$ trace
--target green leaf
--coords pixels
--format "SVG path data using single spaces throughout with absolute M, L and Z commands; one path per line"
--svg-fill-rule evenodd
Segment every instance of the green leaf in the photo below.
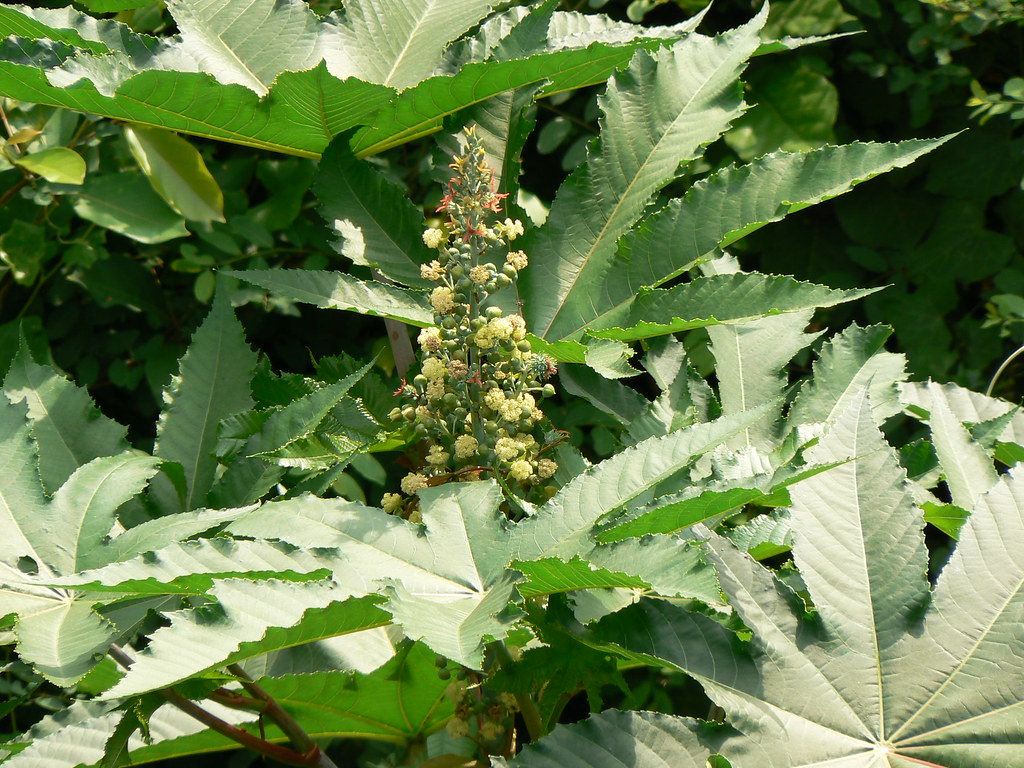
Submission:
M 66 147 L 52 147 L 17 158 L 15 164 L 38 175 L 47 180 L 55 183 L 79 185 L 83 183 L 86 175 L 86 162 L 76 151 Z
M 125 428 L 101 414 L 85 389 L 78 387 L 50 365 L 39 365 L 33 358 L 26 342 L 22 337 L 17 355 L 11 365 L 3 384 L 5 394 L 13 403 L 24 402 L 28 404 L 28 417 L 32 423 L 32 435 L 39 448 L 39 472 L 44 489 L 51 493 L 61 486 L 77 468 L 97 457 L 118 454 L 127 448 Z
M 601 518 L 621 508 L 687 467 L 691 462 L 745 429 L 750 424 L 760 419 L 767 408 L 762 406 L 745 413 L 682 429 L 665 436 L 648 439 L 590 467 L 567 484 L 533 516 L 520 522 L 512 531 L 513 549 L 517 560 L 534 560 L 553 557 L 569 559 L 577 555 L 588 561 L 593 545 L 590 532 Z M 622 570 L 597 562 L 593 563 L 614 570 Z M 644 573 L 632 571 L 645 579 Z
M 40 483 L 36 459 L 36 447 L 31 438 L 32 423 L 27 418 L 25 405 L 12 403 L 5 398 L 0 398 L 0 503 L 0 528 L 5 533 L 0 539 L 0 563 L 13 567 L 21 557 L 32 557 L 40 574 L 49 575 L 53 570 L 47 565 L 54 548 L 53 536 L 56 532 L 47 530 L 45 519 L 46 500 Z
M 325 308 L 338 308 L 397 320 L 417 326 L 433 325 L 433 315 L 424 293 L 375 282 L 364 282 L 340 272 L 277 269 L 265 270 L 229 271 L 224 274 L 250 282 L 272 292 L 276 296 Z
M 207 593 L 212 603 L 167 614 L 171 624 L 153 632 L 146 648 L 137 654 L 131 668 L 119 682 L 103 694 L 104 700 L 130 696 L 169 686 L 206 671 L 284 647 L 382 625 L 387 616 L 374 605 L 375 599 L 357 599 L 347 603 L 352 592 L 329 581 L 292 582 L 270 579 L 255 581 L 242 578 L 218 579 Z
M 751 71 L 748 79 L 749 95 L 754 104 L 735 124 L 725 136 L 726 143 L 744 161 L 777 150 L 797 151 L 812 149 L 835 140 L 833 128 L 838 114 L 838 94 L 834 85 L 822 74 L 797 57 L 782 57 L 772 61 L 771 65 Z
M 715 742 L 717 736 L 709 726 L 689 718 L 681 718 L 653 712 L 625 712 L 610 710 L 593 716 L 582 722 L 557 728 L 549 735 L 535 744 L 528 745 L 519 756 L 508 763 L 511 768 L 615 768 L 626 765 L 636 768 L 659 768 L 670 765 L 680 768 L 706 768 L 711 751 L 706 744 Z
M 181 38 L 158 40 L 134 34 L 123 25 L 96 20 L 82 14 L 19 8 L 0 17 L 0 32 L 45 40 L 8 39 L 0 56 L 0 93 L 20 100 L 68 108 L 140 124 L 307 157 L 317 157 L 335 135 L 358 125 L 375 124 L 356 149 L 361 154 L 373 153 L 440 129 L 442 118 L 507 90 L 548 82 L 549 93 L 602 82 L 639 47 L 659 44 L 634 32 L 585 49 L 589 38 L 572 36 L 509 61 L 468 63 L 453 75 L 434 76 L 398 96 L 394 88 L 357 79 L 364 66 L 375 70 L 383 59 L 400 66 L 395 73 L 407 78 L 422 66 L 447 36 L 419 39 L 413 56 L 401 57 L 410 40 L 397 33 L 410 22 L 421 30 L 433 29 L 442 19 L 412 18 L 405 7 L 368 3 L 353 7 L 367 22 L 347 29 L 335 19 L 319 22 L 299 0 L 272 5 L 271 0 L 260 0 L 256 11 L 233 18 L 232 11 L 246 4 L 239 0 L 203 6 L 178 1 L 169 6 L 178 19 Z M 389 34 L 366 38 L 372 31 L 371 19 L 388 20 Z M 444 18 L 445 32 L 452 32 L 451 19 Z M 462 1 L 457 8 L 465 13 L 470 4 Z M 424 7 L 442 7 L 434 0 Z
M 105 747 L 124 715 L 119 706 L 113 703 L 78 700 L 66 709 L 45 718 L 19 737 L 28 747 L 7 761 L 9 768 L 72 768 L 97 765 L 104 757 Z M 237 748 L 237 743 L 213 733 L 192 717 L 167 703 L 150 718 L 150 731 L 154 742 L 147 745 L 137 736 L 129 740 L 129 751 L 135 764 L 168 757 L 192 755 L 203 752 Z M 230 709 L 210 702 L 204 702 L 204 708 L 223 720 L 236 725 L 255 724 L 256 713 Z M 253 732 L 258 733 L 258 728 L 252 727 Z
M 794 557 L 817 613 L 808 619 L 801 601 L 766 570 L 715 537 L 710 543 L 722 584 L 740 618 L 753 633 L 749 649 L 714 622 L 664 603 L 644 603 L 601 621 L 597 634 L 602 641 L 628 649 L 627 656 L 650 663 L 661 662 L 696 676 L 742 734 L 727 740 L 719 751 L 736 764 L 813 765 L 914 763 L 952 766 L 1014 764 L 1022 736 L 1018 690 L 1024 678 L 1023 631 L 1018 617 L 1024 602 L 1024 563 L 1013 553 L 1024 532 L 1024 486 L 1016 476 L 1005 476 L 981 499 L 961 531 L 961 540 L 931 593 L 921 515 L 913 506 L 894 452 L 882 442 L 864 397 L 842 416 L 818 447 L 822 454 L 857 458 L 793 488 Z M 998 683 L 982 671 L 999 669 Z
M 55 493 L 46 513 L 48 529 L 60 532 L 56 550 L 49 556 L 49 562 L 58 572 L 68 574 L 107 563 L 101 545 L 114 525 L 116 511 L 120 505 L 139 494 L 157 471 L 161 460 L 140 452 L 130 451 L 119 455 L 97 458 L 79 467 Z
M 982 446 L 973 440 L 968 432 L 954 415 L 947 402 L 943 388 L 925 384 L 931 397 L 930 410 L 930 421 L 932 440 L 953 504 L 964 509 L 973 509 L 980 496 L 994 486 L 998 478 L 991 458 Z
M 710 325 L 707 330 L 711 340 L 711 350 L 715 357 L 720 399 L 723 416 L 747 413 L 752 406 L 771 401 L 779 402 L 787 383 L 781 370 L 798 351 L 810 344 L 818 334 L 803 333 L 813 314 L 813 309 L 805 309 L 783 314 L 764 317 L 742 325 Z M 768 450 L 775 444 L 776 420 L 780 404 L 756 423 L 730 441 L 729 448 L 753 447 Z M 705 265 L 705 269 L 735 270 L 732 265 L 719 266 L 717 261 Z
M 849 191 L 855 185 L 894 168 L 903 167 L 948 140 L 949 136 L 936 140 L 915 140 L 894 144 L 855 143 L 794 154 L 779 152 L 757 159 L 749 165 L 728 167 L 694 184 L 685 194 L 648 216 L 619 242 L 618 254 L 602 279 L 602 292 L 599 301 L 591 290 L 588 311 L 551 338 L 574 336 L 587 326 L 605 327 L 619 323 L 642 288 L 658 286 L 720 248 L 724 248 L 770 222 L 779 221 L 791 213 Z
M 201 505 L 213 482 L 217 464 L 214 454 L 220 420 L 250 407 L 249 381 L 255 367 L 256 357 L 246 344 L 242 327 L 234 315 L 226 291 L 219 291 L 209 314 L 196 332 L 187 352 L 180 361 L 178 374 L 165 391 L 165 407 L 159 421 L 154 455 L 166 460 L 177 462 L 183 467 L 186 484 L 184 497 L 180 498 L 166 478 L 155 484 L 152 495 L 164 512 L 188 511 Z
M 152 244 L 160 243 L 190 234 L 185 228 L 183 218 L 166 204 L 141 173 L 122 172 L 115 175 L 91 176 L 74 198 L 74 208 L 77 215 L 86 220 L 143 243 Z
M 732 274 L 713 274 L 667 289 L 647 289 L 640 292 L 633 302 L 629 314 L 622 319 L 623 328 L 605 328 L 599 320 L 587 332 L 594 337 L 628 341 L 703 327 L 749 322 L 760 318 L 830 306 L 860 299 L 880 289 L 834 289 L 812 283 L 799 281 L 788 276 L 736 273 Z
M 1024 444 L 1024 414 L 1014 404 L 1002 399 L 981 394 L 952 383 L 940 384 L 932 382 L 907 382 L 900 385 L 900 398 L 906 410 L 913 416 L 920 419 L 928 419 L 934 396 L 940 389 L 946 405 L 960 423 L 977 424 L 1005 416 L 1013 411 L 1008 422 L 996 438 L 1007 443 Z
M 325 150 L 314 185 L 314 191 L 320 202 L 320 212 L 328 224 L 342 238 L 335 248 L 355 264 L 377 268 L 385 277 L 407 285 L 423 287 L 431 284 L 419 274 L 419 265 L 430 260 L 431 253 L 422 240 L 423 226 L 422 215 L 400 189 L 367 162 L 357 159 L 348 147 L 348 137 L 341 137 Z
M 588 366 L 604 378 L 615 379 L 631 377 L 641 373 L 628 362 L 635 352 L 628 345 L 616 340 L 598 338 L 589 340 L 586 345 L 585 361 Z
M 491 0 L 410 0 L 396 5 L 369 0 L 356 0 L 347 4 L 340 28 L 349 58 L 347 74 L 402 90 L 412 86 L 430 76 L 437 66 L 447 45 L 472 27 L 490 11 Z
M 12 221 L 7 231 L 0 235 L 0 259 L 9 271 L 17 284 L 30 285 L 35 282 L 46 255 L 46 244 L 43 228 L 37 224 L 27 223 L 17 219 Z
M 900 410 L 897 384 L 906 377 L 904 355 L 884 352 L 884 343 L 893 331 L 890 327 L 877 325 L 864 328 L 853 325 L 824 344 L 813 367 L 813 378 L 802 386 L 789 415 L 790 429 L 803 424 L 832 422 L 864 388 L 869 388 L 872 410 L 879 424 Z
M 969 515 L 967 511 L 953 504 L 939 504 L 931 502 L 925 502 L 922 506 L 924 521 L 934 526 L 953 539 L 958 539 L 960 529 Z
M 122 128 L 130 151 L 155 190 L 171 208 L 188 220 L 198 222 L 223 221 L 223 193 L 206 166 L 201 155 L 189 142 L 170 132 L 160 129 L 127 125 Z
M 535 258 L 520 284 L 529 323 L 538 336 L 555 340 L 568 336 L 593 318 L 595 285 L 601 285 L 616 252 L 616 241 L 640 215 L 654 193 L 672 179 L 680 163 L 692 158 L 706 144 L 714 140 L 740 112 L 742 102 L 735 84 L 746 61 L 758 45 L 757 31 L 765 18 L 764 12 L 748 24 L 714 39 L 694 34 L 655 54 L 637 53 L 627 70 L 615 75 L 599 102 L 602 112 L 600 142 L 589 149 L 587 161 L 560 188 L 545 226 L 525 238 L 523 248 Z
M 584 398 L 597 408 L 613 416 L 626 427 L 639 417 L 648 406 L 648 401 L 642 395 L 625 385 L 604 377 L 597 371 L 591 367 L 567 365 L 559 368 L 559 383 L 568 393 Z

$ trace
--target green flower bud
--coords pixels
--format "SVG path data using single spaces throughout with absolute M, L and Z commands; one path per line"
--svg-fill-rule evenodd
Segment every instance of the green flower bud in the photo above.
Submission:
M 411 406 L 407 406 L 401 409 L 401 415 L 404 419 L 408 421 L 412 421 L 415 417 L 415 409 Z
M 452 278 L 457 280 L 465 276 L 465 271 L 464 267 L 460 264 L 456 264 L 450 268 L 449 272 Z
M 496 292 L 498 288 L 496 280 L 492 279 L 487 283 L 483 287 L 484 291 L 489 294 Z
M 445 316 L 441 322 L 442 327 L 446 329 L 453 329 L 457 327 L 457 322 L 454 317 L 449 316 Z
M 517 349 L 522 352 L 530 352 L 532 349 L 531 343 L 526 340 L 521 340 L 516 345 Z
M 402 417 L 402 410 L 398 407 L 391 409 L 388 414 L 388 418 L 393 421 L 397 421 L 398 419 Z
M 548 383 L 543 386 L 542 392 L 542 397 L 552 397 L 555 393 L 555 389 L 553 385 Z
M 459 404 L 459 399 L 455 393 L 449 392 L 442 397 L 442 403 L 450 408 L 454 407 Z
M 486 309 L 486 316 L 489 318 L 494 318 L 501 317 L 503 313 L 502 308 L 495 306 L 491 306 Z
M 510 279 L 516 279 L 518 276 L 518 271 L 515 267 L 510 264 L 505 264 L 502 269 L 503 275 Z
M 486 420 L 483 425 L 484 431 L 489 434 L 495 434 L 498 430 L 498 426 L 496 422 L 492 420 Z
M 507 276 L 503 274 L 499 274 L 495 279 L 497 285 L 499 289 L 507 287 L 512 283 L 512 280 Z

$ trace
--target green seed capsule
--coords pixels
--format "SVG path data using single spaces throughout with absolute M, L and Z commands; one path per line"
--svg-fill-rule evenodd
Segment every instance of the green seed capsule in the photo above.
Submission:
M 443 668 L 447 666 L 448 660 L 447 658 L 441 655 L 437 655 L 434 660 L 435 666 L 439 668 Z
M 439 679 L 443 680 L 447 680 L 451 678 L 451 674 L 450 670 L 446 669 L 439 669 L 437 673 Z

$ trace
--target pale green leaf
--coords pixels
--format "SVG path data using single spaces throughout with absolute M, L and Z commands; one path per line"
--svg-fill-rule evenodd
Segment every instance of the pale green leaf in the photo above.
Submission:
M 824 344 L 813 366 L 813 378 L 803 385 L 789 413 L 790 428 L 809 423 L 830 423 L 849 406 L 850 402 L 866 387 L 870 390 L 869 401 L 878 424 L 900 411 L 898 385 L 905 377 L 905 356 L 884 351 L 884 343 L 891 334 L 891 328 L 879 325 L 862 328 L 854 324 Z
M 617 340 L 596 338 L 590 340 L 586 343 L 585 364 L 606 379 L 615 379 L 631 377 L 641 373 L 628 362 L 635 352 L 627 345 Z
M 39 448 L 39 472 L 44 488 L 51 492 L 60 487 L 76 468 L 99 456 L 119 454 L 128 447 L 124 438 L 127 429 L 99 413 L 87 390 L 78 387 L 51 366 L 37 364 L 23 338 L 17 354 L 4 380 L 4 391 L 11 402 L 26 402 L 34 439 Z
M 202 156 L 190 143 L 173 133 L 161 129 L 127 125 L 123 129 L 130 151 L 156 191 L 171 208 L 188 220 L 200 222 L 223 221 L 223 193 L 206 166 Z
M 651 712 L 626 712 L 609 710 L 590 717 L 582 722 L 558 727 L 550 734 L 536 743 L 528 745 L 521 754 L 506 764 L 511 768 L 619 768 L 627 765 L 631 768 L 706 768 L 712 750 L 705 746 L 720 739 L 710 728 L 692 719 Z
M 782 371 L 796 353 L 811 343 L 819 334 L 804 333 L 814 310 L 804 310 L 775 316 L 769 316 L 739 326 L 721 325 L 708 327 L 712 351 L 715 357 L 720 399 L 723 415 L 743 414 L 756 405 L 781 398 L 787 383 Z M 774 444 L 776 428 L 775 422 L 780 409 L 779 404 L 756 424 L 752 425 L 728 443 L 731 448 L 752 447 L 769 450 Z
M 1014 412 L 1000 434 L 996 436 L 998 440 L 1020 444 L 1024 444 L 1024 412 L 1016 409 L 1014 404 L 1000 398 L 987 396 L 952 383 L 941 384 L 933 382 L 906 382 L 900 385 L 900 399 L 906 409 L 915 417 L 927 419 L 930 412 L 933 395 L 940 389 L 947 405 L 953 414 L 961 423 L 976 424 L 987 422 Z
M 515 582 L 522 578 L 506 570 L 513 556 L 497 508 L 501 495 L 495 483 L 480 483 L 444 485 L 420 492 L 425 530 L 378 510 L 342 500 L 305 497 L 267 504 L 230 525 L 228 530 L 237 535 L 278 539 L 299 546 L 335 547 L 341 552 L 336 578 L 360 593 L 382 592 L 391 598 L 386 606 L 411 637 L 420 638 L 437 651 L 469 667 L 481 664 L 484 634 L 500 639 L 512 626 L 506 607 L 515 597 Z
M 926 384 L 930 400 L 930 424 L 933 444 L 937 454 L 940 468 L 947 484 L 953 504 L 968 510 L 973 509 L 980 496 L 994 486 L 998 478 L 992 460 L 984 448 L 972 439 L 969 433 L 953 413 L 946 400 L 944 389 L 936 385 Z
M 78 700 L 66 709 L 45 718 L 19 737 L 19 742 L 29 742 L 29 746 L 4 763 L 8 768 L 77 768 L 96 765 L 103 759 L 106 744 L 124 714 L 115 703 Z M 169 704 L 158 709 L 149 722 L 152 744 L 146 744 L 138 734 L 128 742 L 133 764 L 140 764 L 166 757 L 187 756 L 203 752 L 238 748 L 237 744 L 205 728 L 203 724 Z M 257 717 L 255 713 L 232 709 L 207 701 L 202 704 L 205 709 L 226 722 L 238 725 L 254 723 Z
M 369 164 L 356 158 L 349 148 L 347 139 L 343 137 L 332 143 L 320 161 L 314 187 L 314 191 L 320 203 L 320 212 L 328 224 L 341 239 L 334 247 L 355 264 L 377 268 L 385 277 L 407 285 L 423 287 L 431 284 L 420 276 L 419 265 L 428 261 L 435 255 L 425 245 L 422 238 L 424 227 L 421 213 L 404 194 L 402 190 Z
M 186 485 L 185 497 L 180 499 L 166 477 L 153 485 L 153 496 L 164 512 L 188 511 L 201 505 L 213 482 L 217 464 L 214 454 L 219 420 L 248 408 L 252 402 L 249 392 L 249 381 L 256 362 L 255 355 L 246 344 L 242 327 L 235 317 L 226 292 L 220 290 L 210 312 L 195 333 L 189 348 L 179 363 L 179 370 L 164 394 L 165 404 L 158 426 L 154 455 L 166 460 L 177 462 L 183 467 Z
M 622 327 L 605 327 L 603 323 L 611 320 L 610 316 L 593 322 L 587 333 L 599 338 L 616 339 L 626 341 L 716 325 L 744 323 L 764 317 L 837 305 L 865 297 L 879 289 L 834 289 L 784 276 L 753 273 L 710 274 L 668 289 L 647 289 L 640 292 L 633 302 L 629 314 L 621 318 Z
M 514 556 L 521 561 L 553 557 L 568 559 L 577 555 L 589 561 L 588 552 L 594 547 L 590 534 L 593 527 L 605 516 L 619 509 L 684 469 L 696 459 L 745 429 L 750 424 L 762 418 L 766 408 L 761 406 L 748 412 L 682 429 L 665 436 L 648 439 L 590 467 L 567 484 L 532 517 L 521 521 L 512 531 Z
M 59 686 L 65 687 L 73 685 L 95 666 L 115 637 L 114 626 L 94 612 L 93 603 L 58 595 L 47 607 L 37 611 L 24 611 L 20 613 L 14 631 L 18 641 L 17 648 L 19 656 L 50 681 Z
M 230 276 L 245 280 L 269 291 L 278 297 L 326 308 L 346 309 L 366 314 L 394 319 L 417 326 L 433 325 L 433 314 L 424 293 L 376 282 L 364 282 L 340 272 L 277 269 L 273 270 L 251 270 L 225 273 Z
M 31 557 L 40 574 L 49 576 L 53 572 L 48 564 L 55 555 L 54 532 L 47 529 L 45 520 L 47 502 L 41 486 L 36 461 L 36 447 L 31 438 L 32 423 L 28 420 L 25 405 L 12 403 L 5 398 L 0 398 L 0 530 L 4 531 L 0 539 L 0 565 L 13 566 L 22 557 Z
M 359 62 L 381 46 L 402 49 L 410 40 L 394 33 L 382 39 L 351 39 L 334 18 L 319 23 L 303 3 L 294 0 L 271 7 L 271 0 L 259 0 L 255 13 L 236 15 L 242 0 L 200 6 L 179 1 L 174 4 L 183 36 L 161 40 L 134 34 L 127 27 L 67 11 L 61 13 L 19 8 L 0 18 L 0 32 L 46 39 L 30 40 L 9 38 L 0 57 L 0 93 L 25 101 L 63 107 L 131 122 L 281 152 L 316 158 L 337 134 L 359 125 L 374 124 L 356 147 L 360 154 L 373 153 L 440 129 L 443 117 L 513 88 L 547 83 L 550 92 L 602 82 L 640 46 L 652 47 L 660 41 L 629 38 L 586 48 L 586 40 L 570 38 L 550 49 L 542 46 L 510 61 L 468 63 L 455 74 L 432 77 L 398 96 L 393 88 L 353 77 Z M 420 52 L 438 45 L 437 39 L 418 42 Z M 85 39 L 92 53 L 73 48 Z M 402 16 L 404 6 L 395 6 L 390 15 Z M 365 5 L 368 13 L 381 6 Z
M 467 31 L 490 11 L 491 0 L 409 0 L 399 3 L 375 2 L 371 0 L 353 0 L 345 4 L 345 12 L 339 23 L 341 37 L 347 51 L 351 70 L 339 72 L 339 76 L 353 75 L 367 81 L 384 84 L 400 90 L 410 87 L 430 76 L 439 63 L 447 45 Z
M 119 682 L 103 694 L 103 698 L 110 699 L 139 694 L 171 685 L 205 671 L 282 647 L 282 638 L 287 637 L 287 645 L 336 635 L 380 625 L 380 611 L 369 605 L 346 606 L 345 601 L 352 597 L 352 592 L 329 581 L 315 581 L 299 583 L 271 579 L 256 581 L 239 578 L 229 578 L 217 581 L 207 593 L 213 601 L 197 607 L 169 613 L 170 625 L 154 631 L 146 648 L 137 654 L 131 668 Z M 301 629 L 303 622 L 322 623 L 324 611 L 337 605 L 348 609 L 345 613 L 356 619 L 350 627 L 338 620 L 338 607 L 333 612 L 336 621 L 329 634 L 311 633 Z M 287 633 L 290 628 L 299 628 L 301 639 Z M 377 613 L 367 622 L 367 608 Z
M 56 492 L 46 510 L 46 524 L 55 534 L 55 547 L 49 556 L 49 564 L 63 575 L 106 564 L 105 552 L 101 545 L 114 526 L 116 512 L 119 506 L 140 493 L 159 468 L 160 460 L 141 452 L 132 451 L 113 456 L 97 458 L 78 468 Z
M 648 401 L 642 395 L 625 385 L 600 375 L 597 371 L 590 367 L 570 364 L 559 367 L 559 384 L 568 393 L 584 398 L 597 408 L 613 416 L 626 427 L 638 419 L 648 406 Z
M 594 284 L 601 284 L 616 254 L 616 242 L 641 214 L 653 194 L 674 176 L 680 163 L 692 158 L 706 144 L 714 140 L 740 112 L 742 102 L 735 81 L 758 44 L 757 31 L 764 20 L 763 13 L 747 25 L 714 39 L 694 34 L 655 54 L 637 53 L 627 70 L 615 75 L 599 102 L 602 112 L 600 140 L 589 149 L 587 161 L 560 188 L 545 226 L 526 238 L 523 247 L 535 258 L 520 284 L 529 323 L 538 336 L 555 340 L 568 336 L 594 318 Z
M 45 179 L 54 183 L 80 185 L 84 182 L 86 171 L 86 162 L 78 153 L 68 147 L 52 147 L 16 158 L 15 164 L 40 176 Z

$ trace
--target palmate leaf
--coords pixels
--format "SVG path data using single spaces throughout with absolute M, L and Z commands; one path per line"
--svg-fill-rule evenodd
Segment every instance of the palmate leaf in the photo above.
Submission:
M 252 405 L 248 384 L 257 359 L 245 342 L 243 330 L 235 317 L 226 292 L 220 291 L 208 316 L 197 330 L 188 350 L 179 363 L 179 372 L 164 393 L 165 407 L 159 419 L 154 454 L 160 458 L 179 463 L 184 471 L 185 487 L 183 497 L 165 476 L 154 484 L 151 495 L 164 513 L 187 511 L 201 506 L 213 483 L 217 464 L 215 453 L 218 426 L 221 420 Z
M 593 316 L 593 284 L 600 284 L 614 257 L 616 240 L 634 223 L 654 193 L 672 179 L 680 163 L 693 158 L 703 146 L 717 138 L 741 111 L 742 101 L 736 83 L 746 61 L 759 45 L 757 33 L 765 18 L 764 11 L 750 23 L 714 39 L 692 34 L 669 48 L 652 54 L 638 53 L 625 71 L 614 76 L 599 103 L 602 112 L 600 142 L 590 148 L 586 162 L 560 188 L 545 226 L 526 237 L 522 247 L 534 256 L 533 268 L 525 273 L 521 285 L 528 320 L 536 335 L 554 340 L 568 336 Z
M 168 5 L 183 34 L 163 41 L 139 35 L 114 22 L 103 22 L 66 10 L 48 11 L 17 6 L 0 15 L 0 33 L 34 38 L 8 40 L 0 60 L 0 93 L 17 98 L 280 152 L 316 158 L 338 133 L 369 123 L 356 147 L 361 155 L 372 153 L 439 129 L 444 117 L 506 90 L 545 83 L 550 93 L 603 81 L 639 47 L 660 44 L 632 29 L 615 41 L 586 47 L 587 40 L 570 38 L 535 47 L 513 60 L 464 65 L 455 75 L 430 76 L 447 42 L 464 31 L 487 10 L 481 0 L 349 3 L 346 16 L 320 20 L 299 0 L 230 0 L 218 3 L 178 0 Z M 426 78 L 423 87 L 397 91 Z
M 894 451 L 883 442 L 863 396 L 836 423 L 816 449 L 820 457 L 857 457 L 793 488 L 794 558 L 817 613 L 807 619 L 801 600 L 767 571 L 717 536 L 708 542 L 724 588 L 739 617 L 754 632 L 749 647 L 717 623 L 663 603 L 645 603 L 604 620 L 594 635 L 601 647 L 622 649 L 633 658 L 686 671 L 698 679 L 742 735 L 727 738 L 720 751 L 735 764 L 755 763 L 760 766 L 865 766 L 941 765 L 950 768 L 1023 765 L 1020 687 L 1024 679 L 1024 588 L 1024 564 L 1015 553 L 1024 534 L 1024 484 L 1014 475 L 1005 476 L 981 498 L 961 531 L 961 540 L 933 590 L 929 588 L 922 516 L 915 508 Z
M 78 468 L 50 500 L 44 500 L 33 468 L 22 468 L 20 487 L 16 475 L 6 475 L 12 482 L 4 490 L 19 493 L 21 503 L 13 506 L 5 499 L 8 518 L 0 520 L 5 547 L 0 565 L 0 616 L 16 615 L 15 634 L 19 656 L 57 685 L 72 685 L 97 664 L 97 654 L 102 655 L 115 636 L 115 627 L 96 613 L 97 599 L 67 589 L 39 586 L 38 581 L 51 581 L 60 574 L 69 574 L 103 562 L 101 542 L 114 524 L 116 508 L 123 502 L 141 492 L 160 462 L 145 454 L 130 452 L 118 456 L 98 458 Z M 40 578 L 28 577 L 13 566 L 21 558 L 32 558 Z M 2 410 L 5 416 L 18 418 L 21 408 L 9 404 Z M 21 443 L 30 464 L 33 457 L 31 443 Z M 7 472 L 17 469 L 7 462 Z M 9 439 L 4 442 L 9 446 L 18 444 Z

